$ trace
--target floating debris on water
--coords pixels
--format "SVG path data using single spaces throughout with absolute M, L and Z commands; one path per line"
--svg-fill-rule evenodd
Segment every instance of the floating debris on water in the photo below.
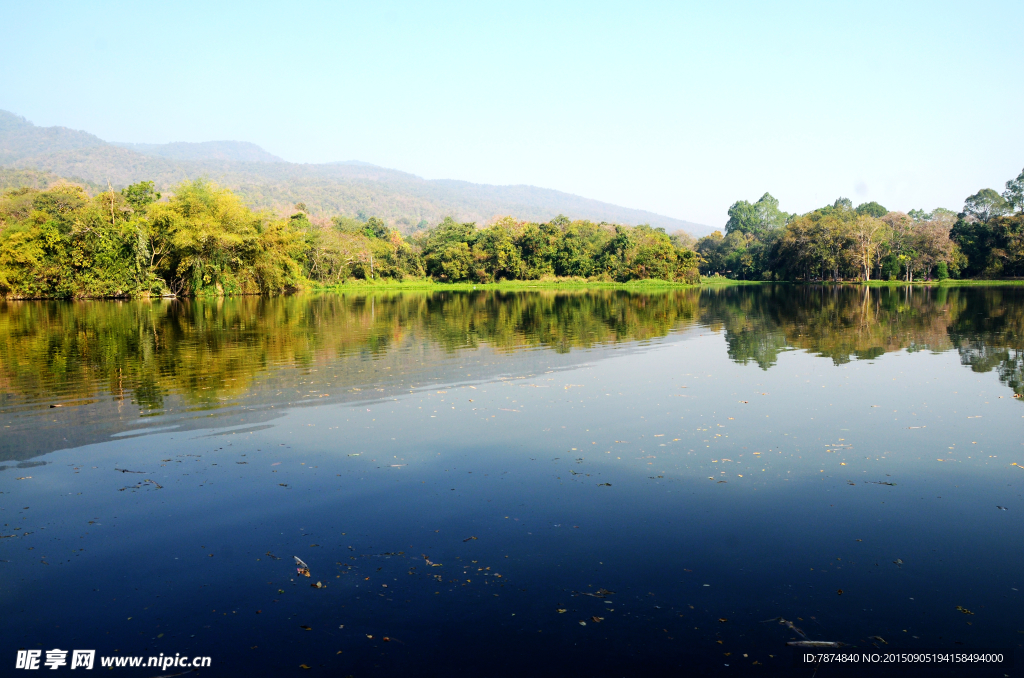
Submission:
M 596 592 L 573 592 L 574 595 L 581 595 L 591 597 L 600 598 L 604 598 L 609 595 L 613 595 L 615 591 L 611 591 L 603 588 L 599 588 Z

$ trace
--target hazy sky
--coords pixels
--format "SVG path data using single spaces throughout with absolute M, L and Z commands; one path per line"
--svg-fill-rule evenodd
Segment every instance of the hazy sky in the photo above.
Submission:
M 891 209 L 962 207 L 963 198 L 984 186 L 999 189 L 1024 168 L 1024 2 L 731 2 L 347 3 L 186 3 L 0 2 L 0 106 L 38 123 L 88 130 L 109 141 L 157 142 L 232 139 L 251 141 L 292 162 L 357 159 L 422 175 L 498 184 L 533 184 L 715 226 L 724 224 L 729 204 L 770 191 L 787 211 L 807 211 L 845 195 L 856 203 L 875 199 Z

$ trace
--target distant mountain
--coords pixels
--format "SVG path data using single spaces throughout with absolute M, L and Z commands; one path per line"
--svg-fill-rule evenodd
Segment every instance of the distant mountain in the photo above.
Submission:
M 365 162 L 357 160 L 348 160 L 346 161 L 332 161 L 325 164 L 334 165 L 351 165 L 356 166 L 376 168 L 380 169 L 380 166 Z
M 106 146 L 106 142 L 91 134 L 62 127 L 37 127 L 22 117 L 0 110 L 0 164 L 9 165 L 23 158 L 39 155 Z
M 233 141 L 211 141 L 198 143 L 178 142 L 163 144 L 139 144 L 119 142 L 112 142 L 113 144 L 145 155 L 180 160 L 222 160 L 246 162 L 286 162 L 282 159 L 269 153 L 257 145 L 249 142 Z
M 162 191 L 185 179 L 204 176 L 241 194 L 253 207 L 288 210 L 297 202 L 304 202 L 312 214 L 376 215 L 405 232 L 425 223 L 433 225 L 450 215 L 461 221 L 485 223 L 497 216 L 510 215 L 523 220 L 546 221 L 562 213 L 569 217 L 626 224 L 647 223 L 670 232 L 683 229 L 698 237 L 714 230 L 710 227 L 635 209 L 626 208 L 554 190 L 524 185 L 498 186 L 451 180 L 425 180 L 415 175 L 358 161 L 317 164 L 289 163 L 251 143 L 234 141 L 158 144 L 110 143 L 86 132 L 59 127 L 39 127 L 12 113 L 0 110 L 0 165 L 12 169 L 34 170 L 97 186 L 121 187 L 142 180 L 153 180 Z

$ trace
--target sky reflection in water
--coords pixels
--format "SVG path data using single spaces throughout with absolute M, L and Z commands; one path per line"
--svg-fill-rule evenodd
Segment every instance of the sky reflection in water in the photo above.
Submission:
M 95 648 L 99 654 L 212 654 L 215 675 L 278 675 L 304 671 L 345 675 L 637 675 L 699 670 L 726 675 L 810 675 L 791 666 L 791 630 L 770 619 L 790 619 L 812 639 L 839 641 L 874 651 L 880 635 L 892 648 L 1019 648 L 1022 642 L 1021 482 L 1024 478 L 1022 356 L 1024 297 L 1013 288 L 931 290 L 787 287 L 658 292 L 414 293 L 177 303 L 9 303 L 0 308 L 2 403 L 0 585 L 8 659 L 20 648 Z M 312 578 L 296 577 L 293 554 L 310 564 Z

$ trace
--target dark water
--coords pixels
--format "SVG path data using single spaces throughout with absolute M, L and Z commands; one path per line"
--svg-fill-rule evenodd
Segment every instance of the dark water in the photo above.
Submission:
M 843 642 L 860 651 L 997 649 L 1019 652 L 1024 640 L 1024 500 L 1024 294 L 1015 288 L 903 289 L 742 287 L 700 292 L 420 293 L 149 303 L 10 303 L 0 306 L 0 633 L 0 675 L 13 674 L 17 649 L 95 649 L 98 656 L 210 655 L 208 675 L 471 676 L 813 675 L 812 667 L 794 667 L 790 621 L 810 639 Z M 820 667 L 818 675 L 1019 675 L 1019 667 L 933 666 L 896 669 Z M 115 674 L 168 675 L 182 671 L 117 668 Z M 293 555 L 310 565 L 311 578 L 297 576 Z

